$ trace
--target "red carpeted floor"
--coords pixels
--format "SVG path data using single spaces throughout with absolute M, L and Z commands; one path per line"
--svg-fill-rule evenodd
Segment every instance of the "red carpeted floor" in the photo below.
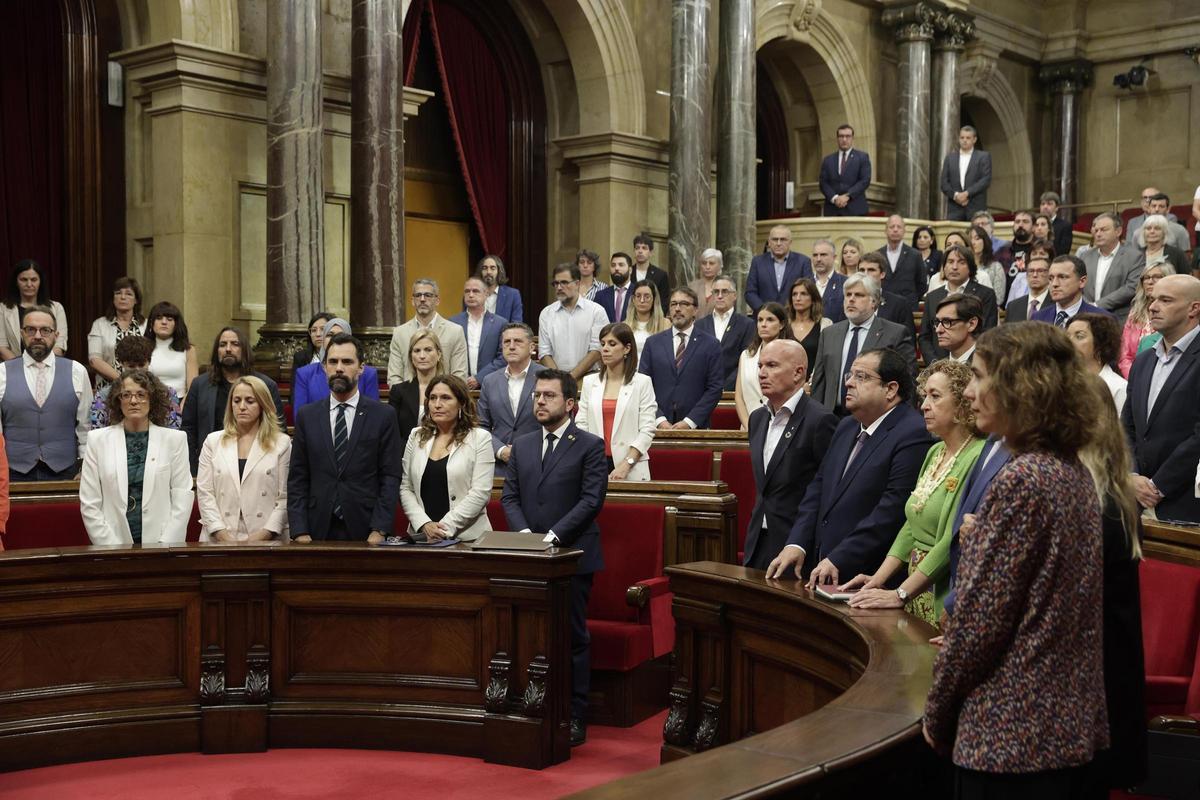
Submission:
M 0 775 L 0 796 L 5 800 L 163 800 L 303 800 L 322 798 L 384 798 L 455 800 L 485 796 L 490 800 L 555 798 L 657 766 L 665 711 L 631 729 L 590 726 L 588 743 L 573 750 L 569 762 L 539 771 L 492 765 L 473 758 L 382 751 L 277 749 L 258 754 L 210 756 L 194 754 L 130 758 L 50 767 Z

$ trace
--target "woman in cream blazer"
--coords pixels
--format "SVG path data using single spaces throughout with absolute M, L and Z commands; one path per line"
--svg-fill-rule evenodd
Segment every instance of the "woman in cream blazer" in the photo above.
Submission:
M 495 464 L 490 431 L 479 427 L 472 400 L 464 380 L 452 375 L 438 375 L 426 387 L 425 407 L 427 412 L 418 426 L 411 431 L 405 448 L 400 497 L 402 506 L 409 523 L 408 534 L 417 539 L 457 538 L 463 541 L 474 541 L 484 532 L 492 530 L 486 511 L 493 483 Z M 439 503 L 448 509 L 435 519 L 431 503 Z M 428 483 L 436 468 L 435 483 Z
M 637 348 L 632 329 L 626 323 L 615 323 L 604 327 L 600 333 L 601 372 L 584 376 L 576 424 L 579 428 L 605 439 L 606 452 L 610 461 L 610 479 L 650 481 L 649 452 L 655 433 L 656 405 L 652 381 L 649 376 L 637 372 Z M 607 395 L 614 394 L 615 404 L 611 414 L 611 434 L 606 433 L 604 404 Z
M 83 522 L 93 544 L 130 544 L 134 542 L 129 519 L 140 498 L 140 537 L 143 544 L 184 542 L 193 504 L 187 440 L 184 432 L 162 426 L 169 407 L 166 390 L 158 379 L 145 369 L 125 373 L 110 393 L 110 417 L 115 424 L 89 432 L 81 473 L 79 498 Z M 131 469 L 140 468 L 140 483 L 135 470 L 131 494 Z
M 196 485 L 202 530 L 199 541 L 252 542 L 287 536 L 287 484 L 291 453 L 291 440 L 280 428 L 269 389 L 256 376 L 243 376 L 231 388 L 226 408 L 224 428 L 206 436 L 199 458 Z

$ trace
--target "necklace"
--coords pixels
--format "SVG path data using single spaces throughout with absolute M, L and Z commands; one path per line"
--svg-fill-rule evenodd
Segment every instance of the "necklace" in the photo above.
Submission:
M 950 454 L 948 448 L 944 450 L 941 456 L 934 466 L 921 476 L 912 494 L 913 502 L 913 510 L 918 514 L 922 512 L 929 498 L 946 477 L 952 468 L 958 456 L 970 441 L 971 437 L 967 436 L 955 452 Z

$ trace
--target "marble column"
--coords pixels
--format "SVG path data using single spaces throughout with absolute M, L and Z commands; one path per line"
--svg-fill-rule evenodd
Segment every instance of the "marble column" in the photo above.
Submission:
M 402 84 L 401 0 L 353 0 L 351 47 L 351 243 L 350 306 L 355 332 L 375 345 L 378 339 L 390 339 L 392 327 L 400 323 L 404 313 L 404 240 L 403 97 L 398 89 Z
M 718 63 L 716 95 L 717 131 L 717 218 L 716 247 L 723 252 L 724 271 L 733 277 L 739 287 L 743 286 L 755 250 L 756 232 L 756 74 L 755 0 L 720 0 Z
M 320 0 L 292 0 L 267 4 L 267 292 L 266 325 L 260 330 L 264 340 L 259 350 L 272 350 L 280 360 L 290 358 L 290 352 L 305 342 L 307 318 L 324 304 L 322 75 Z
M 899 59 L 896 198 L 897 212 L 907 217 L 929 218 L 929 186 L 934 182 L 929 170 L 930 158 L 930 114 L 931 44 L 934 32 L 935 7 L 927 3 L 916 3 L 908 6 L 889 8 L 882 16 L 883 25 L 895 28 Z
M 936 16 L 936 38 L 933 45 L 932 92 L 932 146 L 929 164 L 930 188 L 930 213 L 934 219 L 946 219 L 948 202 L 940 190 L 938 183 L 942 162 L 946 154 L 958 148 L 957 139 L 961 115 L 961 97 L 958 86 L 958 65 L 967 42 L 974 37 L 975 29 L 973 20 L 961 14 L 946 11 Z
M 710 245 L 711 179 L 709 96 L 708 33 L 711 0 L 672 0 L 672 41 L 668 205 L 668 240 L 670 277 L 673 286 L 685 285 L 697 275 L 699 253 Z
M 1052 150 L 1053 186 L 1064 205 L 1075 203 L 1078 198 L 1079 107 L 1081 93 L 1091 82 L 1093 74 L 1093 63 L 1082 59 L 1044 65 L 1039 72 L 1039 79 L 1047 85 L 1052 97 L 1054 134 Z M 1075 218 L 1074 209 L 1065 209 L 1061 213 L 1067 221 Z

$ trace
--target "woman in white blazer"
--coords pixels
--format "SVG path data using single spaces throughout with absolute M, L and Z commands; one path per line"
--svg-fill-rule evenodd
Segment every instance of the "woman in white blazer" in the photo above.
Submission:
M 632 328 L 624 323 L 613 323 L 602 328 L 599 338 L 601 367 L 599 373 L 586 375 L 583 380 L 576 423 L 578 427 L 604 439 L 610 468 L 610 480 L 650 480 L 649 452 L 655 433 L 656 403 L 651 377 L 637 372 L 638 350 Z
M 199 540 L 232 543 L 250 543 L 287 537 L 287 484 L 291 453 L 291 440 L 280 427 L 269 389 L 258 377 L 242 376 L 231 387 L 224 417 L 224 428 L 207 435 L 199 456 L 196 485 L 202 530 Z
M 434 541 L 453 538 L 472 542 L 484 532 L 492 530 L 486 511 L 492 487 L 495 463 L 490 432 L 479 427 L 475 409 L 465 382 L 456 376 L 443 374 L 433 378 L 426 388 L 424 402 L 425 412 L 419 425 L 412 430 L 406 444 L 400 494 L 401 504 L 409 523 L 408 534 L 418 541 Z
M 186 433 L 164 427 L 170 407 L 166 389 L 156 376 L 142 368 L 124 373 L 109 395 L 109 417 L 113 425 L 89 432 L 80 481 L 80 506 L 84 524 L 92 544 L 184 543 L 193 502 Z

